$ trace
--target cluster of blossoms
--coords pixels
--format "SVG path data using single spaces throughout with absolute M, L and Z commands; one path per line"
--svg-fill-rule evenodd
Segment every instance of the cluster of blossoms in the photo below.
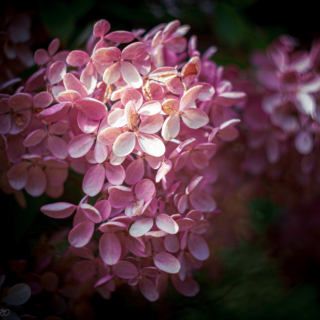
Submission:
M 297 41 L 289 36 L 284 35 L 274 40 L 264 53 L 255 53 L 251 60 L 256 69 L 240 71 L 233 67 L 225 69 L 224 77 L 233 83 L 236 90 L 245 91 L 247 95 L 247 99 L 233 108 L 227 109 L 235 112 L 234 117 L 241 120 L 238 140 L 233 141 L 232 146 L 224 146 L 216 156 L 215 160 L 219 171 L 230 174 L 221 174 L 225 179 L 219 181 L 220 188 L 225 189 L 229 186 L 236 190 L 245 185 L 256 190 L 250 195 L 254 197 L 268 195 L 278 204 L 286 206 L 307 204 L 315 200 L 319 194 L 320 168 L 318 164 L 320 128 L 319 109 L 320 78 L 319 69 L 319 42 L 315 41 L 310 51 L 296 50 Z
M 73 227 L 68 236 L 71 253 L 82 260 L 72 265 L 72 277 L 79 282 L 92 279 L 94 288 L 105 298 L 109 298 L 116 284 L 126 283 L 140 288 L 141 293 L 150 301 L 155 301 L 166 288 L 169 278 L 177 290 L 184 295 L 194 296 L 200 288 L 192 276 L 192 269 L 200 268 L 209 255 L 209 248 L 203 235 L 210 227 L 210 220 L 218 211 L 212 195 L 217 172 L 213 158 L 220 146 L 239 137 L 236 126 L 240 121 L 236 112 L 229 107 L 239 104 L 247 98 L 243 91 L 234 92 L 230 81 L 223 80 L 223 69 L 208 59 L 216 52 L 216 47 L 210 47 L 202 57 L 196 47 L 197 39 L 193 35 L 188 42 L 185 36 L 190 27 L 175 21 L 159 25 L 147 33 L 143 30 L 109 32 L 110 24 L 104 19 L 94 24 L 93 35 L 88 42 L 86 51 L 58 52 L 59 40 L 52 41 L 47 50 L 41 49 L 35 52 L 34 59 L 40 69 L 11 95 L 0 95 L 1 173 L 0 186 L 5 193 L 14 193 L 23 206 L 24 202 L 22 189 L 34 197 L 44 194 L 56 199 L 62 195 L 69 168 L 84 176 L 82 186 L 84 197 L 76 204 L 61 202 L 45 205 L 40 210 L 48 216 L 59 220 L 73 215 Z M 51 274 L 42 281 L 42 287 L 56 283 L 57 276 Z M 99 244 L 93 251 L 90 246 L 94 238 Z M 56 292 L 57 286 L 46 291 Z

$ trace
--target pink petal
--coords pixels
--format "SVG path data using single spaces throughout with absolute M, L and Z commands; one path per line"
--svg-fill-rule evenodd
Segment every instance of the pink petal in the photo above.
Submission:
M 209 248 L 206 242 L 203 238 L 203 237 L 197 234 L 191 233 L 190 234 L 188 238 L 188 247 L 191 254 L 197 259 L 201 261 L 206 260 L 209 256 L 210 255 Z
M 143 275 L 151 277 L 157 277 L 161 275 L 161 273 L 157 268 L 153 267 L 143 267 L 141 271 L 141 275 Z M 158 241 L 160 239 L 159 237 Z M 154 238 L 153 240 L 155 240 Z
M 94 91 L 96 87 L 97 83 L 97 77 L 98 77 L 96 68 L 94 64 L 93 63 L 89 63 L 82 72 L 80 79 L 80 80 L 84 85 L 87 89 L 89 94 L 92 94 Z
M 129 204 L 133 199 L 134 198 L 132 193 L 131 189 L 124 187 L 116 187 L 114 188 L 109 190 L 110 196 L 109 194 L 109 199 L 108 199 L 110 203 L 113 208 L 122 208 Z
M 183 121 L 189 128 L 196 129 L 200 128 L 206 125 L 209 121 L 209 119 L 206 113 L 200 109 L 192 108 L 184 111 L 184 112 L 181 116 Z
M 153 224 L 153 218 L 143 218 L 145 219 L 141 219 L 133 223 L 130 228 L 129 232 L 132 237 L 140 237 L 144 235 L 152 228 Z
M 80 94 L 76 91 L 72 90 L 68 90 L 60 93 L 59 94 L 57 98 L 58 101 L 61 102 L 74 102 L 80 99 L 81 98 Z
M 42 207 L 41 208 L 41 212 L 48 216 L 52 218 L 61 219 L 68 217 L 74 212 L 77 207 L 76 205 L 71 204 L 63 202 L 59 202 L 57 203 L 49 204 Z
M 51 151 L 53 155 L 60 159 L 65 159 L 68 155 L 68 146 L 64 139 L 61 138 L 53 135 L 50 135 L 47 140 L 49 150 Z
M 83 211 L 87 218 L 91 220 L 91 221 L 95 223 L 99 223 L 102 221 L 101 216 L 98 210 L 94 207 L 88 204 L 83 203 L 83 204 L 80 205 L 81 210 Z
M 57 37 L 56 39 L 52 40 L 48 48 L 48 51 L 49 55 L 53 56 L 58 50 L 60 45 L 60 41 Z
M 177 252 L 180 248 L 180 244 L 177 236 L 175 235 L 170 234 L 166 236 L 165 235 L 164 241 L 164 245 L 167 251 L 173 253 Z
M 112 145 L 115 141 L 122 133 L 121 129 L 109 127 L 100 132 L 97 138 L 97 141 L 102 144 L 108 146 L 108 145 Z
M 176 172 L 177 172 L 183 168 L 186 164 L 189 159 L 190 155 L 190 152 L 186 151 L 187 152 L 180 153 L 182 154 L 178 156 L 175 162 L 174 168 Z
M 104 19 L 102 19 L 95 23 L 93 30 L 93 35 L 96 37 L 103 37 L 110 29 L 110 25 L 108 21 Z
M 295 141 L 295 146 L 297 150 L 300 154 L 308 154 L 312 151 L 314 144 L 312 137 L 310 133 L 305 131 L 302 131 L 296 136 Z
M 216 208 L 216 204 L 214 200 L 211 196 L 200 191 L 193 191 L 189 197 L 190 202 L 193 207 L 197 210 L 199 210 L 205 212 L 211 212 Z
M 147 47 L 144 43 L 140 42 L 136 42 L 129 45 L 124 48 L 121 55 L 121 59 L 124 59 L 129 60 L 134 59 L 138 57 L 144 53 L 146 51 Z
M 42 169 L 38 166 L 33 166 L 29 168 L 28 173 L 28 180 L 25 189 L 29 194 L 35 197 L 39 196 L 44 193 L 46 187 L 47 181 L 46 176 Z
M 190 277 L 186 277 L 184 281 L 181 281 L 177 275 L 175 275 L 171 277 L 171 278 L 173 285 L 177 291 L 186 296 L 190 297 L 194 296 L 198 293 L 200 289 L 198 284 L 195 280 Z
M 83 221 L 74 227 L 70 232 L 68 236 L 68 240 L 72 246 L 77 247 L 82 247 L 84 246 L 90 241 L 94 231 L 94 224 L 90 221 Z
M 155 100 L 150 100 L 152 101 L 148 101 L 142 105 L 140 109 L 139 108 L 138 113 L 142 115 L 149 116 L 155 115 L 159 113 L 160 113 L 161 109 L 161 105 L 159 101 Z
M 168 39 L 163 42 L 164 47 L 169 50 L 176 53 L 180 53 L 184 51 L 185 50 L 187 46 L 187 42 L 186 38 L 182 37 L 176 37 L 174 38 Z
M 35 96 L 34 95 L 33 101 L 33 105 L 36 109 L 45 108 L 51 104 L 53 100 L 52 95 L 47 92 L 40 92 L 40 93 Z
M 295 103 L 297 108 L 302 114 L 309 115 L 313 115 L 315 112 L 317 104 L 315 98 L 310 94 L 300 92 L 296 95 L 296 99 Z
M 172 168 L 172 162 L 170 160 L 166 160 L 161 166 L 158 171 L 155 179 L 156 183 L 158 183 Z
M 44 49 L 39 49 L 35 52 L 34 57 L 35 62 L 39 65 L 42 65 L 46 64 L 49 60 L 50 59 L 48 54 L 46 50 Z
M 102 260 L 108 265 L 112 265 L 116 264 L 119 260 L 121 255 L 121 244 L 119 239 L 115 234 L 111 233 L 105 233 L 101 238 L 99 244 L 99 249 L 101 256 Z
M 183 86 L 179 77 L 174 77 L 166 81 L 166 85 L 171 92 L 178 95 L 182 94 L 184 91 L 184 86 Z
M 159 114 L 155 114 L 155 115 L 150 116 L 143 120 L 140 125 L 139 128 L 139 132 L 145 133 L 149 134 L 156 133 L 161 129 L 164 121 L 163 118 L 163 116 Z
M 188 195 L 184 194 L 186 195 L 182 195 L 181 198 L 180 198 L 177 206 L 179 213 L 184 213 L 187 208 L 189 207 L 188 199 Z
M 189 194 L 196 188 L 203 178 L 203 176 L 199 176 L 195 175 L 191 180 L 186 189 L 186 194 Z
M 19 111 L 25 109 L 29 109 L 33 105 L 33 101 L 32 97 L 28 94 L 22 93 L 18 93 L 10 97 L 9 101 L 9 105 L 16 111 Z
M 215 101 L 216 103 L 221 105 L 225 107 L 229 107 L 239 103 L 245 100 L 247 96 L 246 93 L 242 92 L 224 92 L 220 94 L 219 95 Z
M 166 214 L 161 214 L 156 217 L 156 224 L 158 228 L 170 234 L 175 234 L 179 231 L 179 227 L 177 223 L 171 217 Z
M 180 117 L 177 113 L 173 113 L 175 114 L 170 115 L 165 121 L 162 128 L 162 136 L 164 139 L 164 140 L 168 141 L 175 138 L 179 133 L 180 129 Z
M 106 69 L 103 75 L 103 81 L 107 84 L 114 84 L 120 77 L 121 73 L 121 69 L 120 62 L 116 62 Z
M 26 161 L 23 161 L 13 166 L 8 170 L 7 177 L 12 188 L 16 190 L 20 190 L 24 188 L 27 183 L 28 179 L 28 169 L 32 164 Z
M 136 198 L 140 200 L 144 200 L 146 202 L 152 198 L 155 194 L 156 191 L 154 183 L 152 181 L 148 179 L 144 179 L 137 183 L 137 184 L 135 187 L 135 192 Z
M 110 47 L 112 48 L 101 48 L 95 51 L 92 57 L 93 60 L 98 63 L 102 65 L 107 65 L 113 62 L 118 60 L 120 58 L 121 52 L 118 48 L 114 47 Z
M 66 168 L 61 169 L 55 168 L 46 167 L 45 170 L 46 175 L 48 180 L 48 182 L 51 186 L 56 187 L 60 186 L 67 180 L 68 176 L 68 169 Z
M 103 103 L 98 100 L 91 98 L 85 98 L 81 99 L 76 102 L 76 106 L 89 118 L 93 120 L 99 120 L 103 118 L 107 115 L 108 112 L 106 107 Z
M 91 133 L 95 131 L 98 128 L 99 122 L 95 120 L 92 120 L 85 115 L 82 111 L 79 111 L 77 117 L 77 121 L 80 128 L 84 133 Z
M 195 223 L 192 219 L 186 218 L 181 218 L 183 219 L 179 219 L 176 221 L 179 227 L 179 232 L 183 232 L 192 228 L 195 224 Z
M 104 221 L 110 216 L 111 210 L 111 206 L 109 201 L 107 200 L 102 200 L 98 202 L 97 202 L 94 207 L 98 210 L 101 216 L 103 222 Z
M 122 61 L 121 64 L 121 70 L 122 76 L 126 83 L 133 88 L 139 88 L 142 86 L 143 82 L 143 81 L 140 75 L 136 69 L 131 63 L 124 61 Z
M 51 84 L 52 85 L 56 84 L 62 80 L 66 74 L 67 70 L 65 63 L 62 61 L 56 61 L 50 66 L 49 73 L 49 80 Z
M 124 126 L 128 123 L 127 122 L 125 115 L 125 110 L 123 109 L 116 109 L 110 113 L 108 117 L 108 123 L 110 126 L 119 128 Z
M 105 170 L 103 166 L 104 165 L 99 164 L 90 168 L 87 172 L 83 180 L 83 186 L 82 184 L 83 191 L 87 194 L 92 197 L 98 194 L 101 190 L 104 183 L 105 177 Z
M 34 91 L 38 89 L 44 82 L 44 75 L 46 71 L 46 68 L 42 68 L 36 72 L 26 81 L 25 86 L 25 90 L 28 91 Z
M 88 93 L 86 88 L 85 87 L 73 74 L 69 73 L 66 73 L 63 80 L 65 86 L 67 90 L 72 90 L 78 92 L 82 98 L 83 98 L 87 97 Z
M 156 286 L 152 281 L 147 278 L 142 278 L 139 282 L 139 286 L 140 290 L 144 297 L 150 301 L 155 301 L 159 298 L 159 294 L 157 290 Z
M 39 118 L 45 121 L 50 122 L 55 122 L 60 120 L 68 113 L 70 106 L 70 104 L 66 103 L 59 103 L 61 104 L 56 104 L 44 110 L 39 114 Z
M 180 268 L 180 263 L 175 257 L 170 254 L 162 252 L 156 254 L 153 259 L 154 261 L 155 266 L 159 269 L 170 274 L 175 274 L 179 272 Z
M 155 157 L 159 157 L 163 155 L 165 152 L 165 146 L 161 139 L 156 135 L 152 134 L 147 134 L 139 133 L 138 138 L 138 142 L 142 150 L 148 154 Z
M 132 161 L 129 165 L 126 170 L 125 177 L 125 182 L 130 185 L 133 185 L 140 181 L 143 178 L 145 170 L 144 167 L 144 163 L 143 159 L 139 158 L 139 159 Z
M 132 89 L 131 88 L 126 90 L 121 94 L 121 102 L 125 107 L 129 101 L 133 102 L 134 105 L 136 109 L 139 109 L 141 106 L 143 102 L 143 97 L 141 93 L 138 90 Z
M 113 184 L 114 185 L 120 185 L 123 183 L 125 176 L 125 172 L 122 166 L 121 165 L 115 166 L 114 166 L 108 162 L 106 163 L 105 164 L 106 176 L 109 182 Z
M 181 99 L 180 106 L 180 110 L 183 111 L 189 108 L 195 101 L 198 97 L 202 88 L 202 85 L 197 85 L 193 87 L 186 92 Z
M 108 150 L 107 146 L 100 144 L 97 140 L 94 149 L 94 157 L 97 163 L 102 163 L 107 159 L 108 155 Z
M 119 262 L 115 264 L 113 268 L 113 272 L 118 276 L 124 279 L 131 279 L 137 277 L 139 274 L 137 267 L 132 263 L 128 261 L 119 261 Z
M 2 114 L 4 115 L 0 115 L 0 134 L 7 134 L 11 129 L 11 123 L 12 115 L 10 114 Z
M 94 135 L 82 134 L 75 137 L 69 142 L 68 147 L 68 151 L 71 157 L 75 158 L 79 158 L 85 155 L 91 148 L 93 144 L 95 139 Z
M 34 146 L 38 144 L 44 139 L 47 134 L 43 129 L 38 129 L 32 132 L 27 136 L 23 142 L 23 144 L 25 147 L 29 147 Z
M 164 156 L 157 157 L 149 156 L 151 155 L 147 155 L 146 154 L 145 159 L 150 167 L 153 169 L 158 169 L 163 161 L 164 160 Z
M 130 42 L 134 40 L 134 36 L 131 32 L 125 31 L 117 31 L 110 33 L 104 38 L 106 39 L 113 42 L 118 43 L 126 43 Z
M 147 53 L 149 52 L 146 52 L 137 58 L 132 60 L 132 63 L 139 73 L 143 75 L 147 75 L 150 72 L 151 68 L 151 61 L 150 54 Z
M 91 278 L 95 275 L 96 271 L 96 267 L 94 262 L 93 261 L 83 260 L 84 261 L 79 261 L 74 264 L 71 268 L 71 271 L 73 276 L 76 281 L 81 282 L 85 281 Z
M 79 50 L 75 50 L 71 52 L 70 52 L 66 60 L 67 64 L 68 64 L 74 67 L 82 66 L 90 61 L 90 57 L 86 52 Z
M 174 20 L 167 24 L 163 31 L 163 33 L 162 38 L 165 39 L 169 37 L 171 35 L 178 29 L 180 25 L 180 21 L 178 20 Z
M 126 132 L 118 136 L 118 137 L 115 141 L 113 147 L 113 151 L 116 155 L 120 157 L 125 156 L 129 154 L 133 151 L 136 142 L 135 135 L 133 132 Z

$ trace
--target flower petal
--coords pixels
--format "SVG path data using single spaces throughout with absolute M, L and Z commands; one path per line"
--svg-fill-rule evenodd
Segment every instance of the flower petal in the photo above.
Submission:
M 103 118 L 107 115 L 108 111 L 106 107 L 103 103 L 98 100 L 91 98 L 85 98 L 81 99 L 76 102 L 76 106 L 89 118 L 93 120 L 99 120 Z
M 90 240 L 93 234 L 94 230 L 94 224 L 90 221 L 83 221 L 74 227 L 70 232 L 68 236 L 68 239 L 71 245 L 75 247 L 82 247 L 86 245 Z
M 59 202 L 57 203 L 49 204 L 42 207 L 41 208 L 41 212 L 48 216 L 52 218 L 60 219 L 68 217 L 76 210 L 77 206 L 75 205 L 63 202 Z
M 86 134 L 82 134 L 75 137 L 69 142 L 68 147 L 68 151 L 71 157 L 75 158 L 79 158 L 85 155 L 91 148 L 94 142 L 95 138 L 93 135 Z
M 159 157 L 163 155 L 164 154 L 166 149 L 164 144 L 161 139 L 157 135 L 151 134 L 147 134 L 139 133 L 138 140 L 138 142 L 142 150 L 148 154 L 155 157 Z
M 175 234 L 179 231 L 179 227 L 175 220 L 166 214 L 161 214 L 156 217 L 156 224 L 158 228 L 170 234 Z
M 206 242 L 203 238 L 203 237 L 199 235 L 191 232 L 188 238 L 188 247 L 191 254 L 197 259 L 201 261 L 206 260 L 209 256 L 210 255 L 209 248 Z
M 175 274 L 179 272 L 181 265 L 180 267 L 180 262 L 173 256 L 172 255 L 167 253 L 161 252 L 162 253 L 158 253 L 153 257 L 155 266 L 161 270 L 170 274 Z
M 122 76 L 126 83 L 133 88 L 139 88 L 142 86 L 143 82 L 143 81 L 140 75 L 136 69 L 131 63 L 124 61 L 122 61 L 121 64 L 121 70 Z
M 90 168 L 85 175 L 83 182 L 82 188 L 85 193 L 92 197 L 97 195 L 101 190 L 104 183 L 105 177 L 105 170 L 103 165 L 99 164 Z
M 145 219 L 141 219 L 133 223 L 130 228 L 129 232 L 132 237 L 140 237 L 144 235 L 149 231 L 150 231 L 153 225 L 153 218 L 143 218 Z
M 162 133 L 161 133 L 164 140 L 168 141 L 175 138 L 179 133 L 180 129 L 180 117 L 177 113 L 173 113 L 175 114 L 170 115 L 165 121 L 162 127 Z
M 132 132 L 126 132 L 118 136 L 118 137 L 115 141 L 113 147 L 113 152 L 119 157 L 125 156 L 131 153 L 133 150 L 135 146 L 136 141 L 135 134 Z
M 108 265 L 112 265 L 116 264 L 119 260 L 121 255 L 121 244 L 119 239 L 115 234 L 111 233 L 105 233 L 101 238 L 99 244 L 99 249 L 101 256 L 102 260 Z
M 181 116 L 183 121 L 189 128 L 196 129 L 200 128 L 206 125 L 209 121 L 209 119 L 206 113 L 200 109 L 192 108 L 184 111 L 184 112 Z
M 114 265 L 113 270 L 114 274 L 124 279 L 131 279 L 137 277 L 139 274 L 137 267 L 132 263 L 128 261 L 120 261 Z

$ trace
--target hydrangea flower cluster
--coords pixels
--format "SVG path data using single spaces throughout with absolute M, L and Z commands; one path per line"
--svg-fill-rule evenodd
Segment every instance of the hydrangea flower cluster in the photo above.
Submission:
M 2 94 L 0 103 L 1 163 L 1 189 L 7 193 L 14 193 L 23 205 L 22 189 L 34 197 L 44 193 L 53 198 L 59 198 L 63 193 L 63 185 L 67 178 L 69 168 L 84 176 L 82 186 L 84 197 L 76 204 L 61 202 L 45 205 L 40 210 L 47 216 L 61 220 L 73 215 L 73 227 L 68 236 L 71 252 L 82 259 L 72 266 L 73 277 L 78 281 L 93 279 L 95 288 L 106 298 L 110 297 L 112 283 L 139 286 L 141 292 L 149 301 L 155 301 L 165 289 L 169 279 L 177 290 L 184 295 L 194 296 L 200 288 L 192 276 L 192 269 L 200 268 L 209 255 L 209 248 L 203 236 L 210 226 L 210 218 L 217 212 L 216 203 L 212 196 L 212 186 L 216 179 L 216 167 L 212 159 L 219 146 L 238 137 L 235 125 L 240 122 L 236 112 L 229 107 L 245 101 L 246 93 L 233 91 L 231 82 L 223 79 L 223 68 L 209 60 L 216 50 L 213 46 L 201 57 L 196 45 L 197 39 L 193 35 L 188 42 L 185 36 L 190 27 L 175 21 L 159 25 L 147 33 L 143 30 L 109 32 L 110 24 L 104 19 L 94 24 L 93 35 L 87 44 L 87 51 L 58 52 L 60 40 L 54 39 L 47 50 L 41 49 L 36 52 L 34 58 L 39 68 L 13 95 Z M 93 238 L 99 242 L 98 248 L 92 251 L 89 246 Z M 53 284 L 53 275 L 41 282 Z
M 236 90 L 245 91 L 247 95 L 247 100 L 232 109 L 238 115 L 234 117 L 241 119 L 241 128 L 239 137 L 236 141 L 234 147 L 221 149 L 221 153 L 215 159 L 220 171 L 227 167 L 226 159 L 237 159 L 237 163 L 242 163 L 243 172 L 252 174 L 246 177 L 238 170 L 239 166 L 230 163 L 228 169 L 231 183 L 237 181 L 241 184 L 256 181 L 256 194 L 269 195 L 279 204 L 287 206 L 304 205 L 314 201 L 319 194 L 320 168 L 318 162 L 320 129 L 319 108 L 320 78 L 318 65 L 319 57 L 319 41 L 314 41 L 310 51 L 296 49 L 297 41 L 290 36 L 284 35 L 273 41 L 264 53 L 255 53 L 250 60 L 256 68 L 255 76 L 252 69 L 240 71 L 233 67 L 228 68 L 224 74 L 226 78 L 233 82 Z M 287 190 L 285 195 L 282 190 Z

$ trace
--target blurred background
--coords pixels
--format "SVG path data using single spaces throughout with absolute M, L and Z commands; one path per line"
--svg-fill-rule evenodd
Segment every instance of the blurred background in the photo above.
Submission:
M 320 319 L 319 301 L 320 285 L 320 201 L 293 210 L 280 206 L 264 194 L 253 199 L 242 189 L 220 204 L 222 214 L 212 221 L 213 231 L 208 237 L 212 255 L 195 276 L 201 287 L 200 293 L 195 298 L 185 298 L 173 290 L 156 303 L 151 303 L 124 287 L 119 287 L 108 302 L 96 296 L 91 302 L 99 319 L 104 319 L 113 314 L 123 317 L 138 317 L 142 319 L 214 319 L 229 320 L 252 319 Z M 102 18 L 107 19 L 111 25 L 111 30 L 130 30 L 140 28 L 148 30 L 159 24 L 177 19 L 191 26 L 188 36 L 197 35 L 199 51 L 203 53 L 209 46 L 215 45 L 219 49 L 212 59 L 218 64 L 226 66 L 233 64 L 241 68 L 248 67 L 250 53 L 256 50 L 264 50 L 275 37 L 282 34 L 289 34 L 299 40 L 301 47 L 309 50 L 313 39 L 320 37 L 320 22 L 314 1 L 308 0 L 290 4 L 274 0 L 136 0 L 128 4 L 122 1 L 73 0 L 68 2 L 61 0 L 40 1 L 9 1 L 1 3 L 0 21 L 4 31 L 8 20 L 15 13 L 27 13 L 31 18 L 30 30 L 32 37 L 26 45 L 33 52 L 40 48 L 47 48 L 52 38 L 60 38 L 62 51 L 83 48 L 91 32 L 94 22 Z M 1 269 L 6 270 L 6 263 L 12 259 L 31 259 L 40 236 L 70 226 L 70 220 L 59 221 L 47 218 L 38 209 L 50 200 L 44 195 L 36 199 L 26 195 L 28 206 L 24 210 L 17 205 L 14 196 L 1 193 Z M 76 174 L 70 173 L 71 179 L 66 183 L 64 196 L 59 200 L 75 203 L 81 198 L 81 182 Z M 37 67 L 31 63 L 20 71 L 21 77 L 26 78 L 36 71 Z M 0 78 L 5 80 L 4 67 L 6 61 L 2 55 Z M 62 244 L 58 250 L 63 250 L 67 244 Z

